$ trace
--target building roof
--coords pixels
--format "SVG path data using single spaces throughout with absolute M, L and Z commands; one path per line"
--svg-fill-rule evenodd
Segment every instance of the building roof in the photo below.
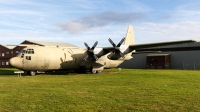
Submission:
M 67 43 L 55 42 L 50 42 L 42 41 L 28 40 L 24 40 L 26 41 L 34 44 L 37 45 L 48 47 L 65 47 L 78 48 L 77 46 Z
M 172 45 L 160 46 L 148 48 L 148 49 L 157 48 L 171 48 L 184 47 L 199 47 L 200 46 L 200 42 L 195 42 L 193 43 L 188 43 L 176 44 Z
M 139 49 L 135 50 L 138 52 L 151 51 L 153 52 L 154 51 L 166 52 L 175 51 L 187 51 L 196 50 L 200 50 L 200 42 L 197 42 L 193 43 L 188 43 L 178 44 L 172 45 L 162 46 L 147 48 Z
M 4 45 L 0 44 L 2 46 L 8 49 L 12 49 L 16 47 L 18 45 Z
M 148 54 L 150 55 L 146 55 L 149 56 L 167 56 L 171 54 Z

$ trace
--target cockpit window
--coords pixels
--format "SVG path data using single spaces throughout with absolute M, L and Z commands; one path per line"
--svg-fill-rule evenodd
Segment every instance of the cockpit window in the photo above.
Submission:
M 22 53 L 26 53 L 26 50 L 22 50 Z
M 25 50 L 21 50 L 17 55 L 17 57 L 20 56 L 20 55 L 25 53 L 27 51 Z
M 24 54 L 34 54 L 34 49 L 28 49 L 26 50 L 22 50 L 18 53 L 17 57 L 21 56 L 19 57 L 23 58 L 24 56 Z
M 29 54 L 34 54 L 34 50 L 32 49 L 27 49 L 26 53 Z

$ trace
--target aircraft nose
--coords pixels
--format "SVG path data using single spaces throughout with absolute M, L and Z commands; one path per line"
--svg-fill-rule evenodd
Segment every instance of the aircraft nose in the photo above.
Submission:
M 22 68 L 22 63 L 20 58 L 18 57 L 13 57 L 15 58 L 11 58 L 9 61 L 10 66 L 17 68 Z

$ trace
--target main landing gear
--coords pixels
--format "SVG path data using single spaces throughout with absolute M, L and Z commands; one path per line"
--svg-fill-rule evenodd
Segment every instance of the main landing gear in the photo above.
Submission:
M 100 74 L 102 70 L 103 69 L 95 68 L 92 66 L 91 65 L 90 72 L 93 74 Z
M 101 73 L 101 70 L 92 70 L 91 73 L 93 74 L 97 74 Z
M 35 76 L 36 75 L 36 71 L 27 71 L 27 75 L 31 76 Z

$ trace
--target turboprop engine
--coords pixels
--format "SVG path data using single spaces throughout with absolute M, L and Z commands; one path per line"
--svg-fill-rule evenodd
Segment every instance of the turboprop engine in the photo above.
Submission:
M 123 53 L 122 50 L 123 47 L 121 46 L 125 39 L 126 38 L 122 38 L 122 40 L 116 45 L 110 38 L 108 39 L 111 44 L 112 44 L 113 48 L 112 52 L 107 56 L 108 59 L 113 60 L 118 60 L 120 58 L 124 59 L 125 57 L 124 51 Z
M 84 43 L 87 48 L 87 54 L 85 58 L 84 59 L 84 60 L 93 59 L 94 59 L 95 61 L 99 59 L 98 58 L 94 53 L 94 48 L 97 46 L 98 42 L 96 41 L 92 47 L 91 49 L 86 42 Z

